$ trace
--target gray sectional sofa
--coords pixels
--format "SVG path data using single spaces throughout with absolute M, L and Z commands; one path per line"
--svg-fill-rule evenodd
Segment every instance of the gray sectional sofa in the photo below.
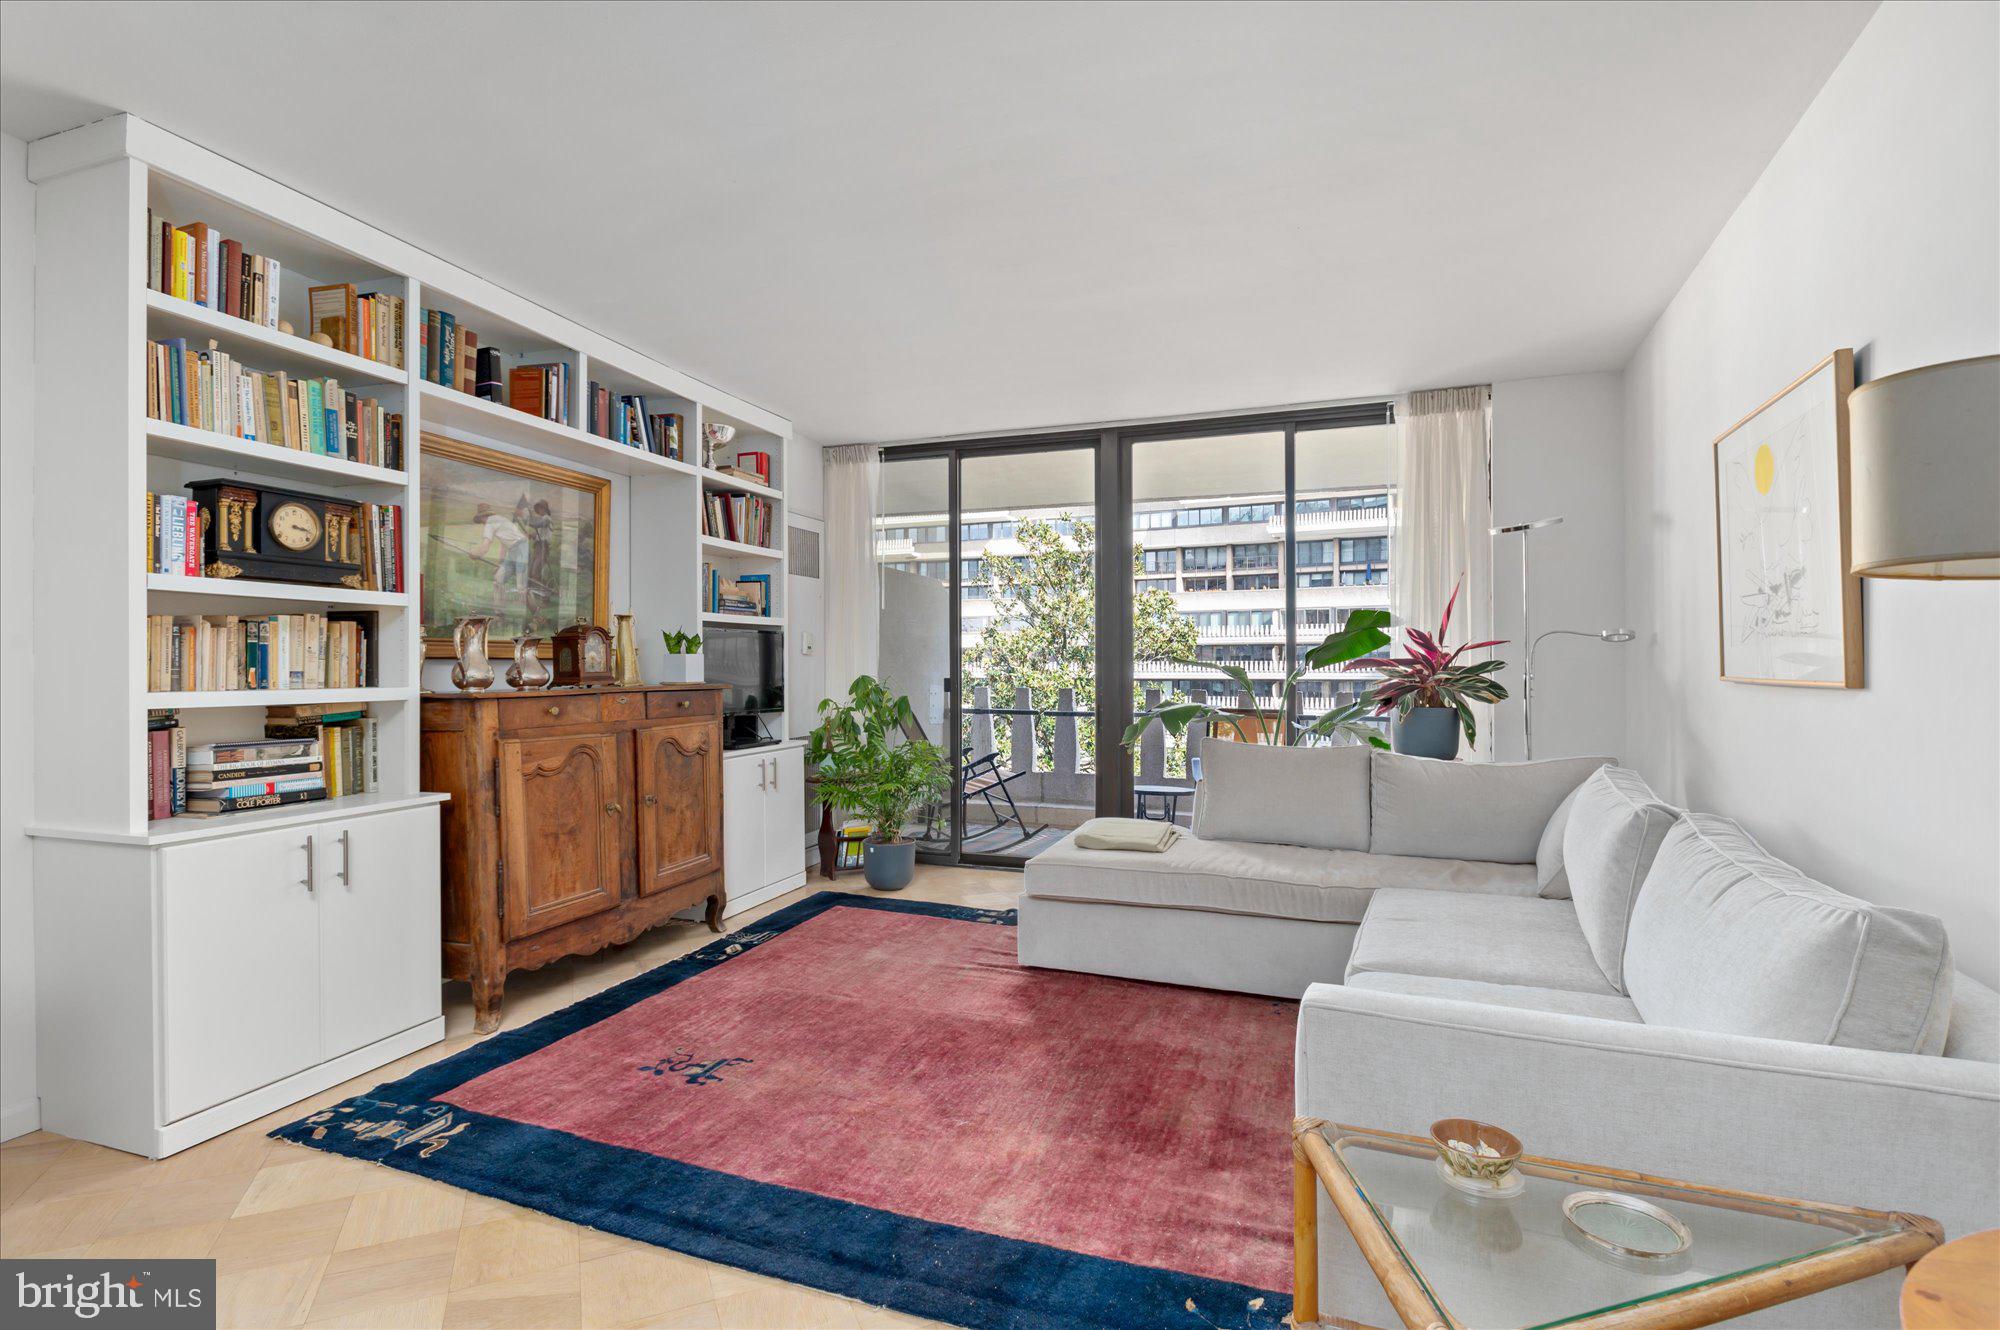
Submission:
M 1160 856 L 1083 850 L 1068 839 L 1028 864 L 1018 937 L 1022 963 L 1301 999 L 1294 1087 L 1299 1115 L 1419 1133 L 1440 1116 L 1471 1116 L 1508 1125 L 1534 1153 L 1587 1160 L 1758 1192 L 1929 1214 L 1953 1236 L 2000 1223 L 2000 995 L 1953 969 L 1949 940 L 1936 918 L 1864 902 L 1816 882 L 1771 856 L 1730 819 L 1673 808 L 1605 757 L 1526 764 L 1437 763 L 1355 748 L 1282 749 L 1210 744 L 1191 835 Z M 1894 1274 L 1758 1314 L 1745 1325 L 1895 1326 Z M 1378 1324 L 1396 1321 L 1332 1212 L 1322 1222 L 1323 1313 Z

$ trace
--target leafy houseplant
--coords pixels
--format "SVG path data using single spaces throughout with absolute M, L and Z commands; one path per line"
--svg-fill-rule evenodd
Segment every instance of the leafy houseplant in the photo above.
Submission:
M 1380 609 L 1355 610 L 1342 626 L 1306 653 L 1301 664 L 1284 677 L 1276 708 L 1268 712 L 1256 705 L 1254 684 L 1241 665 L 1183 659 L 1175 663 L 1215 669 L 1236 683 L 1251 704 L 1247 710 L 1219 707 L 1205 702 L 1169 701 L 1137 715 L 1122 740 L 1127 749 L 1137 744 L 1150 725 L 1157 720 L 1171 736 L 1181 736 L 1192 722 L 1206 722 L 1212 734 L 1227 726 L 1243 742 L 1285 743 L 1285 725 L 1298 679 L 1308 671 L 1351 662 L 1389 644 L 1389 613 Z M 1382 747 L 1389 746 L 1362 718 L 1371 700 L 1365 698 L 1325 712 L 1311 725 L 1295 730 L 1293 742 L 1338 736 Z
M 703 639 L 699 633 L 689 633 L 677 630 L 663 630 L 661 634 L 666 655 L 664 671 L 667 682 L 698 682 L 702 679 L 701 654 Z
M 1397 713 L 1396 750 L 1418 756 L 1449 758 L 1456 756 L 1458 735 L 1461 730 L 1468 745 L 1476 745 L 1476 724 L 1469 704 L 1474 702 L 1495 703 L 1507 699 L 1507 689 L 1492 677 L 1505 663 L 1495 658 L 1464 665 L 1457 663 L 1465 652 L 1506 644 L 1501 639 L 1470 643 L 1454 648 L 1443 646 L 1462 579 L 1448 601 L 1435 635 L 1414 628 L 1406 631 L 1410 652 L 1403 656 L 1372 656 L 1356 663 L 1378 669 L 1384 677 L 1370 697 L 1378 715 Z
M 907 697 L 893 694 L 875 678 L 864 675 L 853 680 L 845 704 L 829 698 L 820 704 L 820 722 L 808 744 L 806 757 L 818 784 L 817 796 L 827 807 L 843 807 L 865 818 L 874 827 L 864 852 L 864 870 L 871 886 L 893 891 L 907 885 L 913 873 L 915 842 L 903 839 L 902 829 L 917 805 L 941 796 L 950 783 L 945 756 L 935 744 L 905 736 L 904 725 L 915 720 Z

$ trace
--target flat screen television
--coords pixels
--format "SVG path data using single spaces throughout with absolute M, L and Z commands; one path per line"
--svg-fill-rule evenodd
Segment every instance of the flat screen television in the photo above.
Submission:
M 723 705 L 725 748 L 738 748 L 776 742 L 783 737 L 773 722 L 784 710 L 783 677 L 784 659 L 783 634 L 779 629 L 710 625 L 705 629 L 702 653 L 705 682 L 724 686 Z

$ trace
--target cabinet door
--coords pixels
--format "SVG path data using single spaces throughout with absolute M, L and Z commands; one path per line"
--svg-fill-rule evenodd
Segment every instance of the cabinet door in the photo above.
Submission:
M 504 740 L 499 744 L 505 927 L 508 940 L 520 938 L 613 907 L 621 897 L 625 816 L 617 737 L 610 734 Z
M 733 899 L 745 898 L 764 886 L 764 841 L 769 774 L 766 758 L 746 755 L 731 758 L 723 763 L 724 878 L 726 894 Z
M 722 859 L 720 734 L 716 724 L 707 718 L 650 725 L 635 731 L 635 750 L 639 864 L 638 887 L 641 894 L 660 892 L 714 872 Z
M 302 829 L 235 836 L 159 851 L 161 1003 L 162 1121 L 172 1122 L 321 1062 L 318 912 L 313 892 L 318 884 L 310 831 Z
M 771 756 L 764 844 L 764 882 L 768 885 L 788 880 L 805 871 L 805 835 L 803 829 L 804 753 L 801 747 L 788 747 Z
M 316 827 L 319 882 L 322 1057 L 329 1059 L 416 1026 L 441 1014 L 439 863 L 439 809 L 424 807 Z

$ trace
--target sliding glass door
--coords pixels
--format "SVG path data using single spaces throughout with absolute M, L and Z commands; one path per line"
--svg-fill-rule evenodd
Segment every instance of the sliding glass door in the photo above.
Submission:
M 924 812 L 920 846 L 929 859 L 1016 867 L 1098 811 L 1097 449 L 1093 441 L 931 450 L 885 458 L 883 512 L 877 523 L 876 551 L 882 569 L 881 668 L 885 683 L 910 697 L 924 733 L 952 756 L 953 787 L 948 797 Z
M 1288 673 L 1355 609 L 1388 607 L 1396 526 L 1396 447 L 1387 403 L 1247 419 L 1173 423 L 1068 436 L 900 447 L 887 452 L 876 548 L 882 572 L 881 675 L 911 699 L 922 735 L 952 752 L 953 789 L 912 826 L 928 859 L 1018 866 L 1093 815 L 1118 813 L 1190 823 L 1203 746 L 1220 738 L 1292 740 L 1325 710 L 1357 700 L 1374 681 L 1371 672 L 1347 666 L 1303 673 L 1287 696 Z M 1172 700 L 1204 701 L 1228 714 L 1177 737 L 1154 724 L 1127 750 L 1121 738 L 1139 711 Z

